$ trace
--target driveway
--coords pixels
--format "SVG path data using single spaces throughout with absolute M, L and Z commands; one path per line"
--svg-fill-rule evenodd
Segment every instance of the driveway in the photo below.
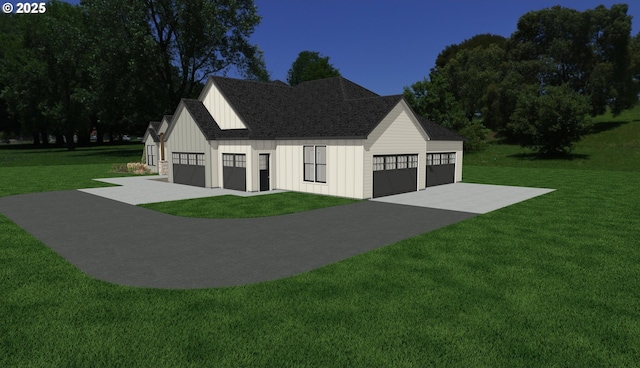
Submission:
M 372 199 L 373 201 L 424 207 L 483 214 L 554 191 L 554 189 L 507 186 L 465 183 L 455 183 L 426 188 L 425 190 L 395 195 Z
M 485 213 L 551 191 L 544 189 L 458 183 L 429 188 L 425 190 L 346 205 L 281 216 L 249 219 L 195 219 L 172 216 L 132 205 L 136 204 L 228 194 L 243 195 L 257 195 L 265 193 L 248 193 L 218 189 L 207 189 L 161 182 L 155 177 L 101 179 L 122 186 L 115 187 L 29 194 L 0 198 L 0 212 L 87 274 L 104 281 L 130 286 L 180 289 L 234 286 L 278 279 L 302 273 Z
M 186 289 L 231 286 L 274 280 L 302 273 L 411 237 L 476 216 L 472 213 L 368 201 L 287 215 L 252 219 L 197 219 L 176 217 L 79 191 L 61 191 L 20 195 L 0 198 L 0 212 L 30 233 L 85 273 L 98 279 L 118 284 L 143 287 Z

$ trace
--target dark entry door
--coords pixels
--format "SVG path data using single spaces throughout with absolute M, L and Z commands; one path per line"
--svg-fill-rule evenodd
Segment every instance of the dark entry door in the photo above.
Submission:
M 269 178 L 269 154 L 260 154 L 259 159 L 260 191 L 270 191 Z

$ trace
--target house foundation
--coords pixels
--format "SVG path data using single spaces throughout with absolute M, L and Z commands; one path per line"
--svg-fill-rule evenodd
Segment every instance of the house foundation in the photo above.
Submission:
M 159 171 L 159 175 L 168 175 L 168 163 L 166 160 L 162 160 L 160 161 L 159 162 L 159 168 L 158 166 Z

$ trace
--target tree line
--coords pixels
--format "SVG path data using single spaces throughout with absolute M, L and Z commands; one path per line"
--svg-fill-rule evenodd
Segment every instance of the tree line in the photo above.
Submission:
M 209 74 L 222 73 L 233 69 L 248 79 L 269 80 L 261 49 L 249 42 L 249 37 L 261 20 L 252 0 L 82 0 L 78 6 L 54 0 L 46 4 L 46 12 L 38 15 L 8 14 L 0 18 L 0 130 L 8 134 L 33 134 L 34 143 L 48 144 L 47 136 L 54 136 L 60 145 L 64 140 L 69 149 L 74 149 L 74 135 L 80 144 L 89 142 L 89 133 L 96 130 L 99 143 L 105 133 L 113 136 L 123 133 L 144 131 L 149 121 L 171 113 L 182 97 L 197 97 Z
M 0 131 L 6 135 L 33 134 L 34 144 L 46 144 L 48 135 L 74 149 L 74 135 L 80 144 L 88 143 L 90 131 L 96 132 L 99 144 L 105 133 L 113 137 L 123 133 L 144 131 L 148 122 L 172 113 L 181 98 L 197 98 L 207 76 L 233 70 L 247 79 L 266 81 L 270 79 L 261 50 L 248 40 L 261 19 L 252 0 L 82 0 L 77 6 L 55 0 L 47 3 L 47 12 L 37 15 L 6 15 L 0 18 Z M 582 12 L 558 6 L 528 13 L 519 18 L 516 30 L 509 38 L 484 33 L 445 48 L 438 56 L 428 76 L 403 90 L 405 97 L 416 112 L 465 136 L 465 150 L 481 150 L 490 129 L 510 141 L 549 155 L 569 153 L 576 142 L 589 131 L 589 118 L 609 110 L 615 115 L 635 105 L 640 91 L 640 34 L 631 37 L 631 17 L 627 15 L 628 5 L 618 4 L 607 8 L 603 6 Z M 328 58 L 312 51 L 302 51 L 292 65 L 286 81 L 293 86 L 304 81 L 341 75 Z
M 515 32 L 508 38 L 488 34 L 478 35 L 461 43 L 446 47 L 439 55 L 427 78 L 405 88 L 404 94 L 415 111 L 466 137 L 465 150 L 481 150 L 489 130 L 497 132 L 507 140 L 531 148 L 544 155 L 562 155 L 570 152 L 577 141 L 589 131 L 589 118 L 609 110 L 615 115 L 634 106 L 638 99 L 640 75 L 640 34 L 631 37 L 631 17 L 627 15 L 628 5 L 620 4 L 608 8 L 601 6 L 582 12 L 558 6 L 525 14 L 519 20 Z

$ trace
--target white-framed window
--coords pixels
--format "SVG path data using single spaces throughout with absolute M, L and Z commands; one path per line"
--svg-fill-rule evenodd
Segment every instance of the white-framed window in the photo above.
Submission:
M 155 146 L 153 145 L 148 145 L 146 146 L 147 156 L 147 165 L 152 166 L 156 166 L 155 151 Z
M 326 158 L 326 146 L 303 146 L 303 180 L 310 182 L 326 183 L 326 167 L 327 163 Z

